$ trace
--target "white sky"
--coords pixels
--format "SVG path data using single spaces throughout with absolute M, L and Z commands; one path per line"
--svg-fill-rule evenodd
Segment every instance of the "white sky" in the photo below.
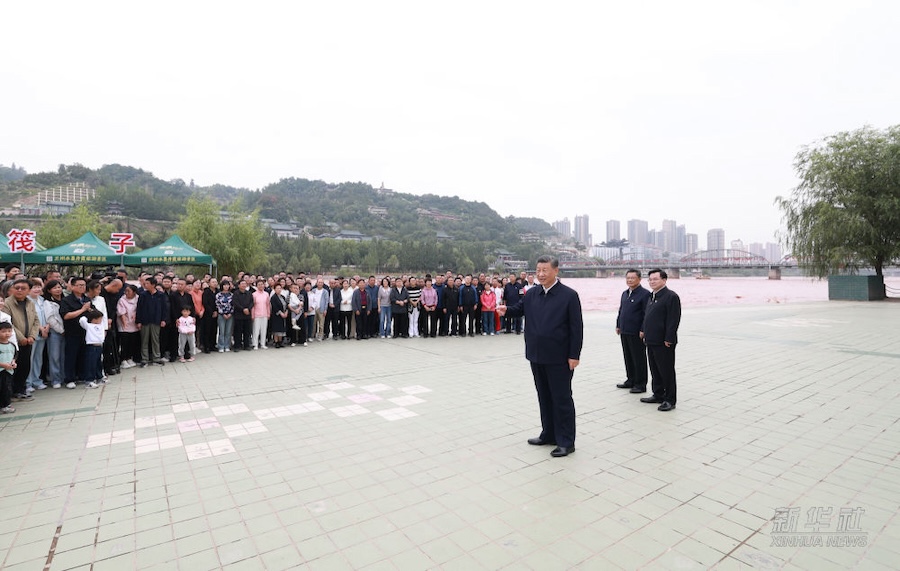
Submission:
M 664 218 L 674 218 L 705 245 L 708 228 L 724 227 L 727 240 L 772 241 L 782 218 L 772 201 L 797 185 L 792 163 L 799 148 L 832 133 L 871 125 L 880 129 L 899 122 L 900 1 L 882 1 L 530 2 L 508 2 L 198 2 L 5 2 L 0 9 L 0 54 L 0 161 L 36 172 L 75 162 L 94 168 L 117 162 L 151 171 L 160 178 L 258 188 L 290 176 L 338 182 L 361 181 L 403 192 L 448 195 L 485 202 L 502 215 L 536 216 L 549 221 L 588 213 L 595 243 L 605 239 L 605 220 L 637 218 L 660 230 Z

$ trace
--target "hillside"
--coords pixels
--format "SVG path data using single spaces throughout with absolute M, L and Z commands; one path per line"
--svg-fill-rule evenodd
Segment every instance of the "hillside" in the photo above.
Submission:
M 397 192 L 360 182 L 331 183 L 300 178 L 283 179 L 256 191 L 219 184 L 205 187 L 178 179 L 165 181 L 142 169 L 115 164 L 93 169 L 77 165 L 63 165 L 55 172 L 24 174 L 20 167 L 0 182 L 0 201 L 9 216 L 13 205 L 21 205 L 20 212 L 36 212 L 41 191 L 80 184 L 95 191 L 88 207 L 113 222 L 117 230 L 143 228 L 141 221 L 154 221 L 157 235 L 159 223 L 171 227 L 184 216 L 186 203 L 193 197 L 213 199 L 224 210 L 247 212 L 257 211 L 261 219 L 289 225 L 305 236 L 302 240 L 288 240 L 270 235 L 270 252 L 275 253 L 272 262 L 319 260 L 327 266 L 352 265 L 364 258 L 372 265 L 383 265 L 385 260 L 378 259 L 384 251 L 417 269 L 435 263 L 449 267 L 467 261 L 479 269 L 490 263 L 496 250 L 505 250 L 520 258 L 531 257 L 540 245 L 522 242 L 522 236 L 548 238 L 556 235 L 548 222 L 534 218 L 502 217 L 487 204 L 431 194 L 415 195 Z M 382 241 L 378 256 L 370 255 L 364 245 L 356 246 L 357 256 L 344 244 L 342 254 L 324 255 L 330 249 L 315 238 L 326 238 L 342 232 L 358 233 L 362 238 Z M 410 249 L 426 254 L 404 259 L 404 251 Z M 111 212 L 122 213 L 111 218 L 104 216 Z

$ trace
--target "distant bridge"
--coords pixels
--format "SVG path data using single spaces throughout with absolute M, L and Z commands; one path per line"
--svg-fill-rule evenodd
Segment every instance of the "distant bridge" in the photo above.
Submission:
M 731 249 L 723 250 L 707 250 L 693 253 L 683 257 L 676 261 L 666 258 L 640 258 L 633 254 L 628 254 L 611 258 L 598 266 L 599 269 L 618 269 L 630 267 L 643 268 L 659 267 L 664 268 L 691 269 L 749 268 L 766 268 L 796 266 L 796 261 L 789 259 L 783 259 L 777 262 L 772 262 L 761 256 L 743 250 Z

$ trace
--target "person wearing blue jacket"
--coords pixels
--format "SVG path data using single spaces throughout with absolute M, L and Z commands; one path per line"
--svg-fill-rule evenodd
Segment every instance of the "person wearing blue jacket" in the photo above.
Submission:
M 157 287 L 157 279 L 151 276 L 147 276 L 144 281 L 143 288 L 138 297 L 136 312 L 136 321 L 140 329 L 141 343 L 141 367 L 145 367 L 152 363 L 164 365 L 160 350 L 160 329 L 166 325 L 166 321 L 169 317 L 169 300 L 167 295 Z

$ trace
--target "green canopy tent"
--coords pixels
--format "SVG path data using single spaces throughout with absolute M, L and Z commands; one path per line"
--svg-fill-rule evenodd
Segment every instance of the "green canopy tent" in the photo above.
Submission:
M 213 267 L 216 263 L 212 256 L 204 253 L 186 243 L 177 235 L 173 235 L 161 244 L 141 251 L 123 256 L 125 266 L 170 265 L 204 265 L 208 266 L 211 274 Z
M 4 240 L 0 240 L 0 264 L 18 263 L 22 264 L 24 256 L 30 255 L 20 252 L 12 253 L 9 248 L 8 242 Z M 35 242 L 35 253 L 38 253 L 47 249 Z
M 119 265 L 123 257 L 117 253 L 106 243 L 91 232 L 87 232 L 77 239 L 67 244 L 37 252 L 29 253 L 24 255 L 24 262 L 28 264 L 46 264 L 94 266 Z

